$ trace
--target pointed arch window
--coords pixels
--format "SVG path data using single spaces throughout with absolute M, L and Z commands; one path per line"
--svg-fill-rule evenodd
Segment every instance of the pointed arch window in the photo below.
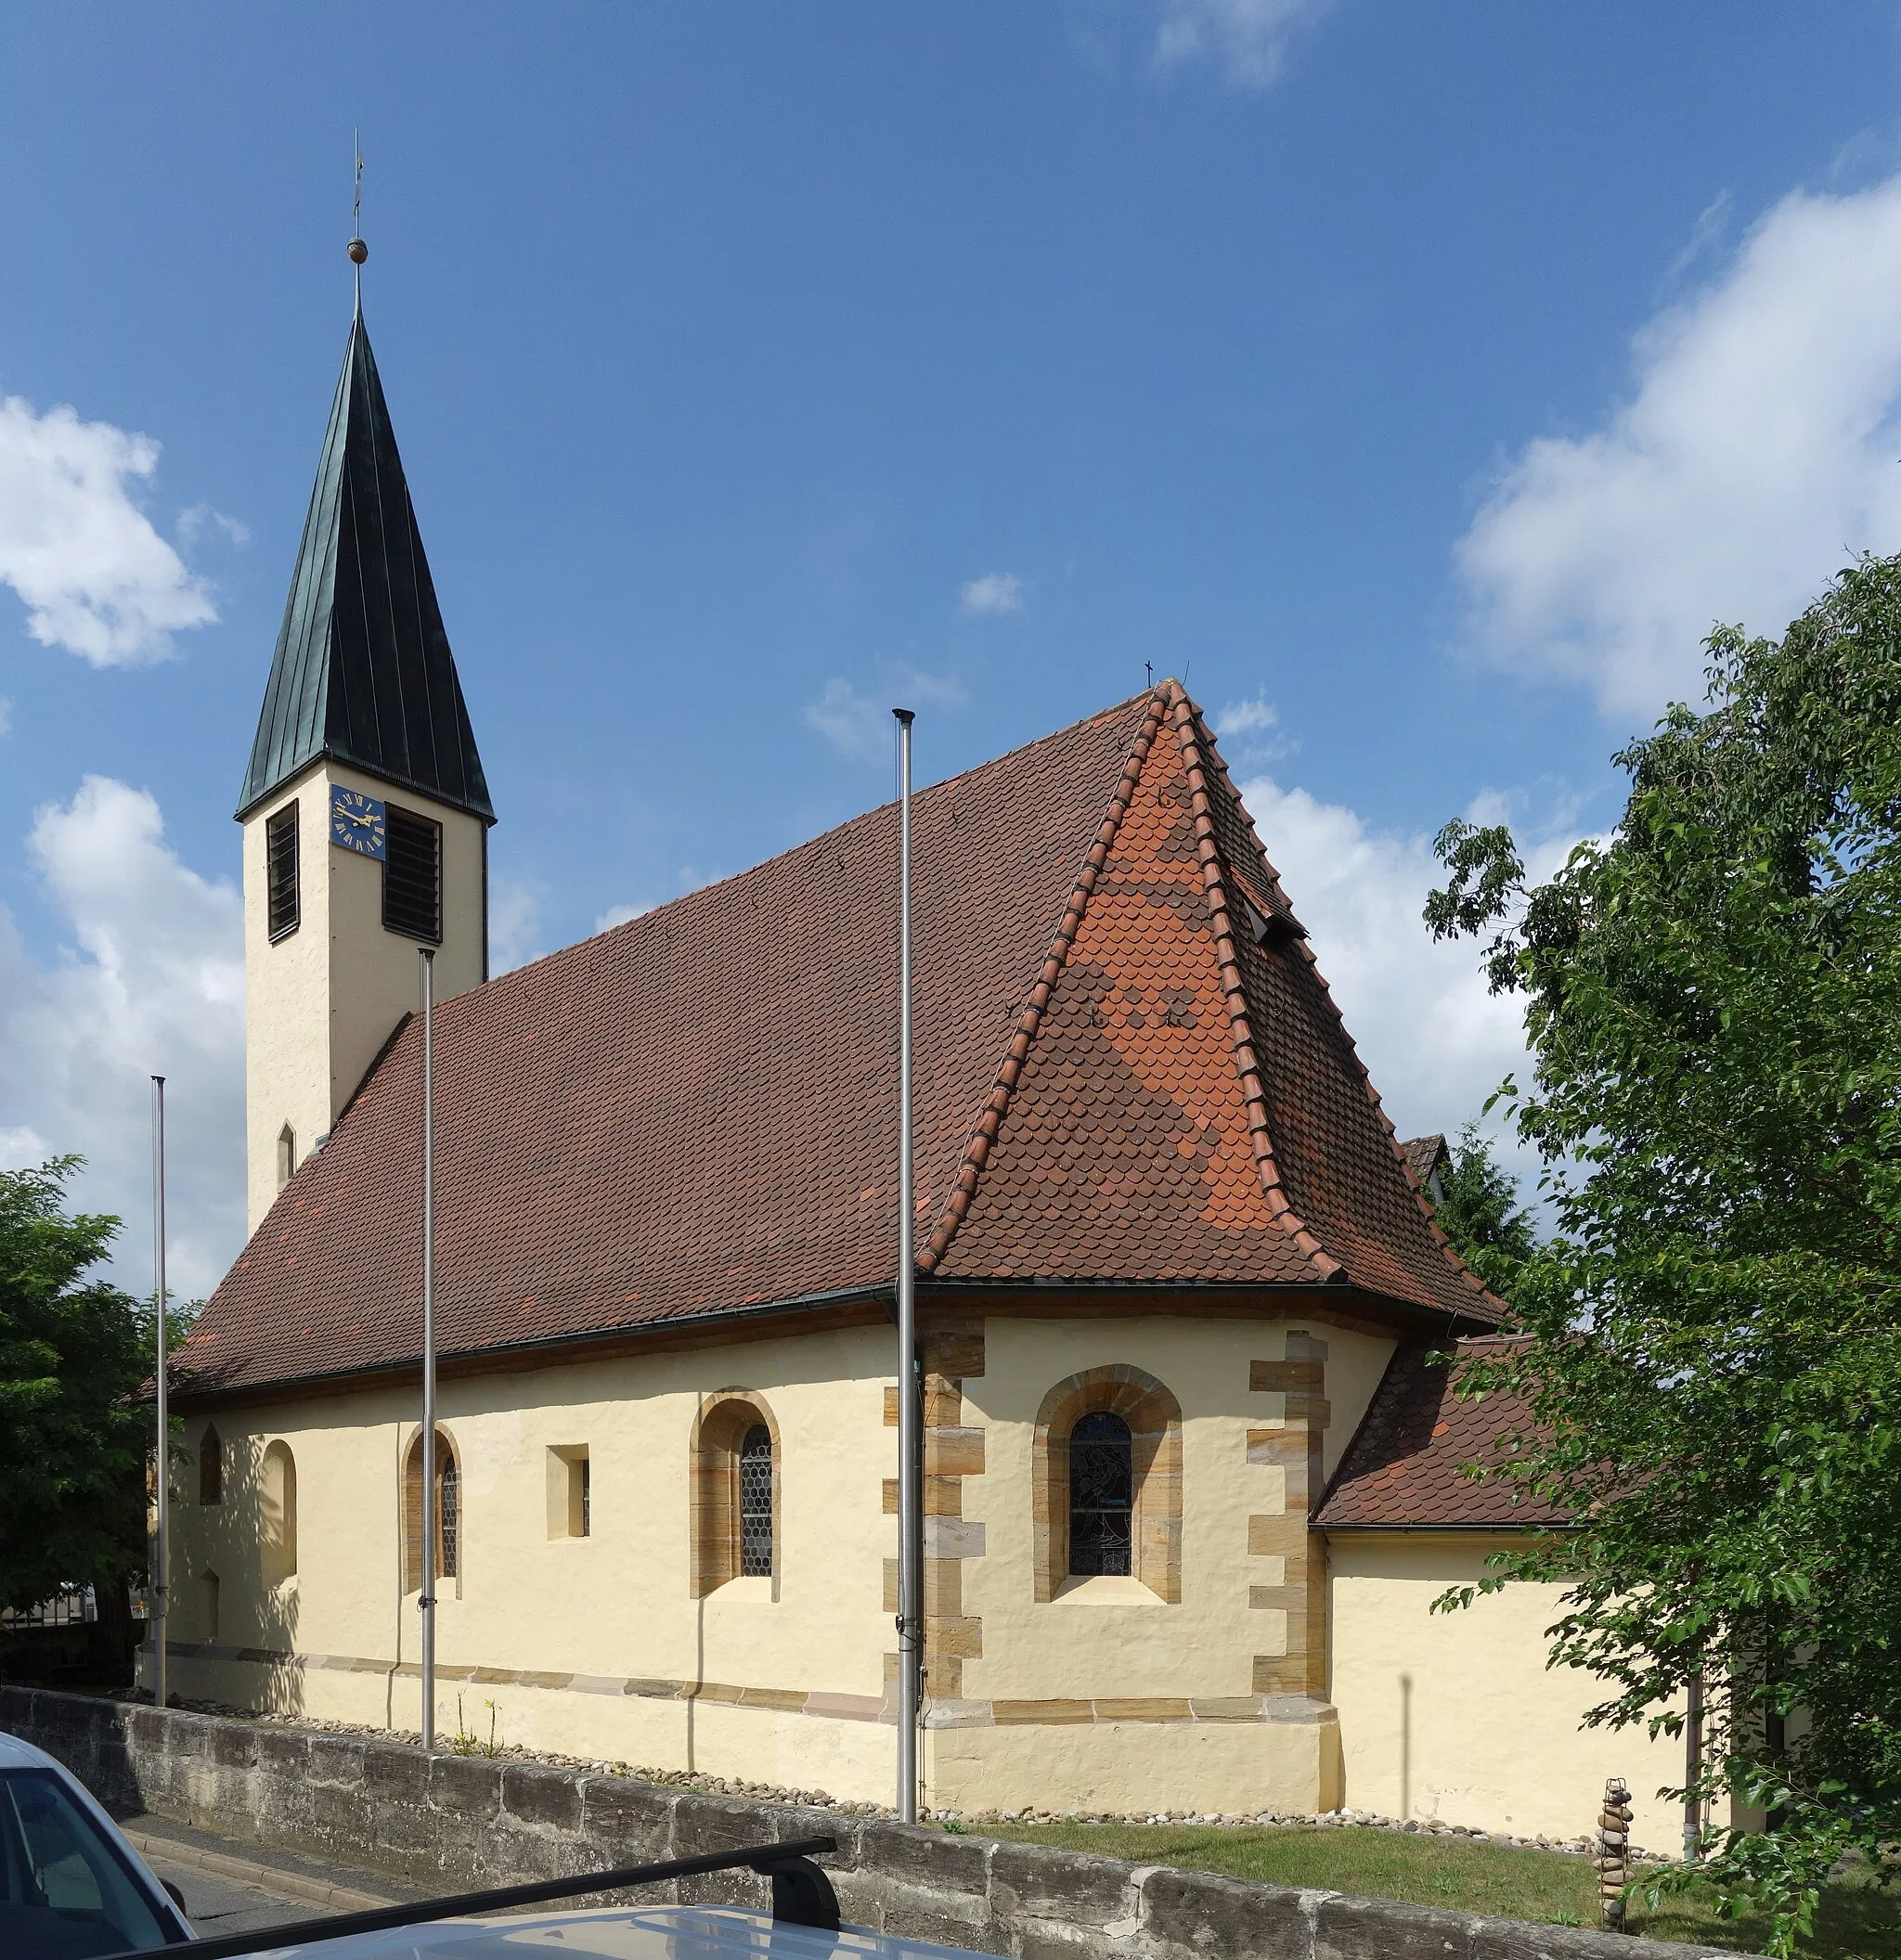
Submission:
M 198 1493 L 200 1505 L 220 1505 L 223 1501 L 223 1453 L 221 1438 L 214 1425 L 207 1425 L 200 1436 L 198 1455 Z
M 287 1123 L 280 1131 L 278 1142 L 278 1184 L 279 1191 L 289 1183 L 296 1167 L 296 1154 L 295 1136 L 291 1126 Z

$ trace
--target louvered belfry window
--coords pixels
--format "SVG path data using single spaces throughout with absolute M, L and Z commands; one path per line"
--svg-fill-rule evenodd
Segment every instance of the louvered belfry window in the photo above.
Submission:
M 739 1459 L 741 1542 L 741 1575 L 771 1577 L 773 1558 L 772 1461 L 770 1432 L 764 1425 L 754 1425 L 742 1439 Z
M 392 804 L 387 805 L 382 918 L 386 929 L 429 944 L 441 944 L 441 882 L 442 830 L 440 824 Z
M 1132 1570 L 1132 1526 L 1133 1506 L 1132 1437 L 1127 1422 L 1113 1413 L 1101 1411 L 1083 1415 L 1076 1424 L 1069 1438 L 1070 1573 L 1076 1576 L 1129 1575 Z
M 300 920 L 298 805 L 293 801 L 271 816 L 266 822 L 267 931 L 273 944 L 297 931 Z

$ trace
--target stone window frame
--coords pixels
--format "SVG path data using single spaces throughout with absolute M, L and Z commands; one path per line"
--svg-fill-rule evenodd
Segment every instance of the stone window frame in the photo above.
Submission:
M 705 1397 L 695 1418 L 691 1447 L 690 1502 L 690 1597 L 702 1600 L 741 1575 L 740 1505 L 740 1448 L 748 1431 L 761 1425 L 767 1429 L 771 1444 L 772 1557 L 769 1581 L 771 1600 L 780 1600 L 784 1555 L 782 1500 L 783 1453 L 780 1426 L 769 1402 L 757 1391 L 730 1386 Z
M 1032 1445 L 1033 1571 L 1036 1602 L 1050 1603 L 1069 1581 L 1069 1432 L 1084 1415 L 1104 1411 L 1123 1418 L 1132 1433 L 1134 1487 L 1132 1551 L 1132 1574 L 1166 1604 L 1180 1604 L 1183 1499 L 1181 1409 L 1176 1397 L 1157 1378 L 1132 1364 L 1118 1363 L 1083 1370 L 1062 1380 L 1046 1392 L 1037 1413 Z
M 266 1444 L 259 1459 L 259 1500 L 260 1572 L 266 1589 L 281 1586 L 296 1577 L 298 1569 L 298 1500 L 295 1453 L 288 1440 L 278 1437 Z
M 439 1421 L 435 1427 L 438 1488 L 448 1466 L 454 1468 L 458 1502 L 455 1574 L 444 1572 L 443 1512 L 439 1495 L 435 1510 L 435 1539 L 433 1581 L 446 1581 L 449 1597 L 461 1598 L 468 1541 L 467 1518 L 467 1483 L 459 1448 L 452 1432 Z M 421 1565 L 419 1542 L 421 1533 L 420 1424 L 412 1425 L 401 1459 L 400 1487 L 402 1577 L 405 1595 L 420 1592 Z

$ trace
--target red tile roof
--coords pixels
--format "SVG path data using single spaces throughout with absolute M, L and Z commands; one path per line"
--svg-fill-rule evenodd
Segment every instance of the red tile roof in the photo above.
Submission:
M 927 1283 L 1009 1279 L 1319 1284 L 1330 1281 L 1483 1324 L 1498 1313 L 1432 1227 L 1281 891 L 1191 702 L 1173 683 L 919 793 L 914 806 L 919 1220 Z M 436 1017 L 438 1342 L 446 1356 L 888 1286 L 895 1230 L 896 810 L 889 805 L 789 853 L 446 1002 Z M 301 1167 L 202 1313 L 184 1358 L 205 1390 L 351 1373 L 414 1359 L 420 1292 L 420 1029 L 403 1026 L 318 1154 Z
M 1520 1498 L 1515 1486 L 1497 1478 L 1475 1479 L 1464 1474 L 1468 1465 L 1492 1465 L 1506 1460 L 1508 1438 L 1535 1429 L 1527 1403 L 1503 1394 L 1462 1401 L 1453 1390 L 1454 1366 L 1429 1361 L 1429 1355 L 1447 1351 L 1445 1342 L 1414 1336 L 1396 1348 L 1364 1418 L 1315 1514 L 1315 1524 L 1331 1530 L 1378 1528 L 1498 1528 L 1565 1522 L 1565 1514 L 1539 1501 Z M 1462 1357 L 1498 1345 L 1498 1338 L 1459 1341 L 1455 1351 Z

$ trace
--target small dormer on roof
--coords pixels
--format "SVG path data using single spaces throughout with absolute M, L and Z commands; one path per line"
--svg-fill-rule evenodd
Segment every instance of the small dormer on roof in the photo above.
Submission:
M 240 820 L 317 759 L 331 758 L 492 823 L 495 815 L 423 548 L 389 413 L 359 306 L 352 327 L 237 815 Z

